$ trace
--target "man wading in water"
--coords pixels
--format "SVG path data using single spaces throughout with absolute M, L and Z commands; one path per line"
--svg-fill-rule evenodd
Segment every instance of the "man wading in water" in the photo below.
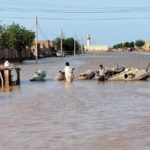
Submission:
M 105 79 L 105 75 L 106 71 L 104 67 L 102 66 L 104 65 L 98 65 L 100 66 L 99 73 L 99 81 L 104 81 Z
M 64 69 L 65 74 L 65 78 L 67 82 L 72 82 L 74 77 L 73 72 L 73 70 L 76 68 L 71 68 L 69 62 L 66 62 L 66 65 Z

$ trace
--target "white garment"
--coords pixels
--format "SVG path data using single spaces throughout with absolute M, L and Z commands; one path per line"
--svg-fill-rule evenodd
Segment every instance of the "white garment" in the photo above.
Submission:
M 12 69 L 10 75 L 11 73 L 11 81 L 17 81 L 17 73 L 15 68 Z
M 64 70 L 65 74 L 65 78 L 67 82 L 71 82 L 73 79 L 73 72 L 71 67 L 69 66 L 65 66 Z
M 100 69 L 99 70 L 99 74 L 100 76 L 104 76 L 106 71 L 105 70 L 104 68 Z
M 4 67 L 9 67 L 10 65 L 9 61 L 5 61 L 4 63 Z

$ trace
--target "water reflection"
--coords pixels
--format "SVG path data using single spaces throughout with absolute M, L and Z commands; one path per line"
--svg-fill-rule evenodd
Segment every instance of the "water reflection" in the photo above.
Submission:
M 67 88 L 71 88 L 73 84 L 73 82 L 65 82 L 65 87 Z
M 149 149 L 150 113 L 150 103 L 149 99 L 150 95 L 150 81 L 145 82 L 141 81 L 133 82 L 116 81 L 100 82 L 93 80 L 85 80 L 83 81 L 77 80 L 78 75 L 88 69 L 97 69 L 97 64 L 101 63 L 108 67 L 115 66 L 117 61 L 118 62 L 123 65 L 142 67 L 149 61 L 149 56 L 135 54 L 138 56 L 131 57 L 131 54 L 116 54 L 106 53 L 104 56 L 103 54 L 90 56 L 72 57 L 60 59 L 56 58 L 47 58 L 46 63 L 41 63 L 34 65 L 29 63 L 21 66 L 21 82 L 20 86 L 0 87 L 0 108 L 0 149 L 4 150 L 24 150 L 28 149 L 35 150 L 97 150 L 128 150 L 132 149 L 141 150 L 145 150 Z M 71 83 L 49 80 L 45 82 L 31 82 L 29 81 L 35 68 L 41 68 L 47 71 L 47 74 L 50 79 L 53 79 L 55 75 L 63 66 L 66 61 L 69 61 L 76 69 L 75 76 L 75 80 Z M 141 63 L 139 64 L 139 59 Z
M 19 88 L 20 90 L 20 86 L 16 85 L 12 86 L 1 86 L 0 88 L 0 92 L 8 93 L 11 92 L 16 92 Z

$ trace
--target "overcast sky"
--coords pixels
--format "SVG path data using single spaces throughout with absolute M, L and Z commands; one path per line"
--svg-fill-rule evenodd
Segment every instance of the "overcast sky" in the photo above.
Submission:
M 85 44 L 87 34 L 91 34 L 91 42 L 94 44 L 107 44 L 111 46 L 120 42 L 133 41 L 140 39 L 150 41 L 150 0 L 52 0 L 4 0 L 0 0 L 0 25 L 6 24 L 7 26 L 13 22 L 18 23 L 28 29 L 35 31 L 35 17 L 38 16 L 39 26 L 39 39 L 48 39 L 52 40 L 59 36 L 62 29 L 65 37 L 71 37 L 76 34 L 77 39 Z

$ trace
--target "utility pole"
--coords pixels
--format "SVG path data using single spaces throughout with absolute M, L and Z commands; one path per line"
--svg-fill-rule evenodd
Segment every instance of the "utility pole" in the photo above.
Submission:
M 74 42 L 74 57 L 76 54 L 76 35 L 75 33 Z
M 63 50 L 62 43 L 63 33 L 61 29 L 61 41 L 60 42 L 61 46 L 60 44 L 61 50 L 61 55 Z
M 36 32 L 35 45 L 35 53 L 36 59 L 36 63 L 38 63 L 38 17 L 36 15 Z
M 83 51 L 84 46 L 83 48 L 83 37 L 81 37 L 81 45 L 80 43 L 81 47 L 81 54 L 85 53 Z

